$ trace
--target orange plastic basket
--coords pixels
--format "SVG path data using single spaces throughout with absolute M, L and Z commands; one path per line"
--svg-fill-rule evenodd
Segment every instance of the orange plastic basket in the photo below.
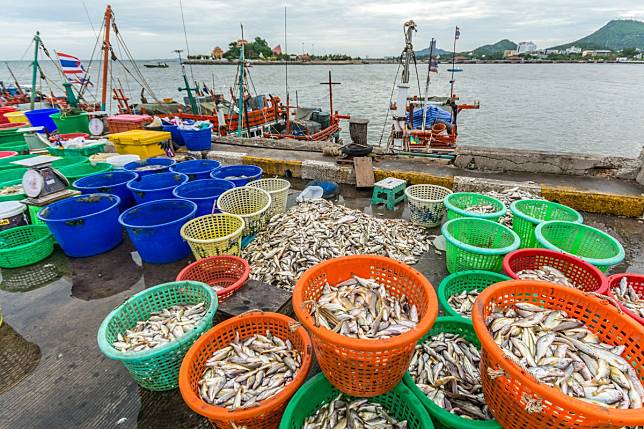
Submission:
M 371 397 L 383 394 L 389 391 L 401 381 L 408 368 L 417 341 L 430 330 L 436 319 L 438 311 L 437 297 L 432 285 L 422 274 L 405 264 L 386 257 L 373 255 L 356 255 L 336 258 L 325 261 L 310 268 L 301 276 L 294 287 L 292 300 L 295 313 L 298 319 L 311 334 L 317 360 L 327 379 L 337 388 L 347 394 L 358 397 Z M 312 301 L 318 301 L 325 284 L 335 285 L 349 278 L 353 275 L 373 279 L 384 285 L 390 294 L 399 297 L 404 294 L 418 308 L 419 322 L 416 327 L 400 335 L 391 338 L 374 340 L 349 338 L 324 328 L 315 327 L 314 319 L 310 314 Z
M 298 327 L 296 321 L 282 314 L 256 311 L 243 314 L 220 323 L 201 336 L 188 351 L 182 363 L 179 375 L 179 388 L 185 402 L 195 412 L 209 419 L 214 426 L 221 429 L 238 429 L 244 427 L 248 429 L 273 429 L 278 427 L 283 413 L 290 399 L 304 382 L 310 369 L 312 360 L 312 350 L 310 337 L 303 327 Z M 256 334 L 265 334 L 267 330 L 282 339 L 289 339 L 293 345 L 302 354 L 302 365 L 295 377 L 282 391 L 273 397 L 261 402 L 259 406 L 245 409 L 240 409 L 232 411 L 226 408 L 211 405 L 200 399 L 198 382 L 203 375 L 205 362 L 212 356 L 215 351 L 227 346 L 234 340 L 238 331 L 241 340 Z
M 569 316 L 584 322 L 588 328 L 599 336 L 600 340 L 609 344 L 622 344 L 626 347 L 623 356 L 633 365 L 641 380 L 644 380 L 644 348 L 640 347 L 644 340 L 644 328 L 633 320 L 620 314 L 608 301 L 602 300 L 578 290 L 546 282 L 525 280 L 509 280 L 486 288 L 479 296 L 473 309 L 472 318 L 476 333 L 481 343 L 481 373 L 485 400 L 496 420 L 506 429 L 534 429 L 538 428 L 559 429 L 581 428 L 610 429 L 644 424 L 644 409 L 619 410 L 588 403 L 564 394 L 557 389 L 539 383 L 524 370 L 506 358 L 500 348 L 494 341 L 485 324 L 486 319 L 492 311 L 492 307 L 505 308 L 517 302 L 528 302 L 546 308 L 564 310 Z M 493 378 L 488 371 L 502 370 L 502 375 Z

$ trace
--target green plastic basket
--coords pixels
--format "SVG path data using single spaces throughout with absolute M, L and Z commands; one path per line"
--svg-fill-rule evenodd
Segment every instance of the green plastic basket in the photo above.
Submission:
M 475 193 L 460 192 L 448 195 L 444 201 L 446 207 L 448 211 L 448 220 L 464 217 L 469 217 L 492 220 L 498 222 L 501 216 L 505 215 L 507 210 L 506 206 L 499 200 L 486 195 Z M 493 206 L 496 210 L 495 212 L 483 214 L 469 212 L 465 209 L 479 204 L 488 204 Z
M 27 170 L 27 168 L 21 167 L 13 168 L 4 170 L 0 170 L 0 187 L 4 187 L 6 182 L 14 182 L 18 180 L 22 181 L 22 177 Z
M 93 165 L 89 163 L 83 163 L 81 164 L 75 164 L 60 168 L 59 170 L 69 181 L 71 183 L 78 179 L 89 176 L 95 174 L 103 173 L 111 171 L 113 167 L 110 163 L 97 163 Z
M 32 225 L 45 225 L 46 227 L 46 223 L 40 219 L 39 219 L 37 215 L 44 207 L 45 206 L 41 207 L 30 205 L 28 205 L 28 209 L 29 215 L 31 222 Z
M 57 160 L 52 163 L 52 168 L 59 169 L 75 165 L 84 164 L 89 163 L 89 158 L 85 156 L 68 156 Z
M 455 273 L 444 278 L 439 285 L 437 294 L 440 305 L 445 313 L 449 316 L 469 319 L 460 314 L 453 308 L 449 305 L 448 300 L 451 296 L 459 294 L 464 291 L 469 291 L 476 290 L 480 292 L 489 286 L 502 281 L 510 280 L 511 278 L 503 274 L 488 271 L 474 270 L 468 270 Z
M 95 144 L 80 148 L 67 148 L 63 149 L 62 147 L 48 147 L 47 150 L 51 156 L 56 156 L 67 157 L 86 156 L 90 156 L 104 151 L 105 146 L 104 142 L 99 144 Z
M 301 429 L 307 417 L 312 415 L 323 405 L 336 398 L 341 392 L 332 385 L 321 372 L 303 385 L 295 394 L 287 406 L 280 423 L 279 429 Z M 382 404 L 390 415 L 400 421 L 407 420 L 409 429 L 430 429 L 434 427 L 428 413 L 418 401 L 412 392 L 401 382 L 388 393 L 370 398 L 369 401 Z
M 26 198 L 25 192 L 12 194 L 4 195 L 0 195 L 0 202 L 5 201 L 19 201 Z M 10 186 L 21 185 L 22 181 L 20 178 L 16 180 L 10 181 L 5 182 L 0 185 L 0 189 Z
M 13 151 L 18 152 L 18 155 L 28 155 L 30 150 L 28 146 L 24 141 L 20 142 L 19 140 L 14 142 L 8 142 L 0 144 L 0 151 Z
M 616 239 L 602 231 L 584 224 L 562 221 L 547 221 L 538 225 L 535 230 L 536 238 L 540 247 L 562 252 L 576 256 L 588 262 L 604 272 L 623 261 L 625 254 L 623 247 Z
M 436 404 L 427 397 L 416 385 L 410 373 L 408 371 L 403 378 L 403 382 L 426 409 L 434 422 L 436 428 L 451 429 L 469 429 L 473 428 L 484 429 L 501 429 L 501 426 L 494 420 L 477 420 L 467 419 L 451 413 Z M 460 317 L 439 317 L 436 321 L 432 328 L 418 343 L 420 344 L 424 342 L 429 338 L 442 332 L 457 334 L 465 339 L 474 345 L 480 350 L 480 343 L 476 335 L 471 321 Z
M 13 228 L 0 232 L 0 268 L 18 268 L 36 263 L 48 257 L 53 251 L 54 241 L 53 236 L 48 228 L 42 225 L 27 225 Z
M 468 270 L 479 270 L 501 272 L 503 257 L 508 253 L 518 248 L 520 244 L 520 239 L 514 231 L 498 223 L 489 220 L 474 218 L 464 217 L 448 221 L 442 226 L 441 231 L 446 240 L 446 260 L 448 272 L 453 273 Z
M 193 343 L 208 329 L 212 326 L 212 321 L 218 306 L 217 294 L 208 284 L 191 281 L 177 281 L 158 285 L 142 291 L 130 298 L 110 313 L 101 324 L 97 338 L 100 351 L 111 359 L 119 361 L 124 365 L 134 379 L 141 387 L 155 391 L 163 391 L 177 388 L 179 371 L 184 356 Z M 194 330 L 173 341 L 149 350 L 137 352 L 120 352 L 112 346 L 118 335 L 135 326 L 136 322 L 147 320 L 152 313 L 180 304 L 196 304 L 204 301 L 208 311 Z
M 513 229 L 519 236 L 521 240 L 521 248 L 534 248 L 539 247 L 535 234 L 535 229 L 537 225 L 545 221 L 558 220 L 579 223 L 583 223 L 583 217 L 575 210 L 564 205 L 544 200 L 520 200 L 514 202 L 510 205 L 510 209 L 513 215 Z

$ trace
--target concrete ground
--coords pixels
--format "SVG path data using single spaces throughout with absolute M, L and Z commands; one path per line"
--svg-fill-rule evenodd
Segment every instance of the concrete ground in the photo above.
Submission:
M 34 266 L 13 270 L 2 270 L 3 281 L 0 285 L 0 305 L 4 314 L 4 322 L 0 329 L 0 428 L 66 428 L 70 427 L 99 428 L 208 428 L 208 422 L 188 409 L 184 404 L 178 390 L 162 393 L 149 392 L 138 387 L 121 364 L 104 357 L 98 349 L 96 338 L 98 327 L 108 313 L 130 296 L 146 288 L 163 282 L 172 281 L 189 260 L 166 265 L 141 264 L 126 237 L 124 243 L 108 253 L 91 258 L 73 259 L 65 257 L 59 249 L 45 261 Z M 612 272 L 634 271 L 644 273 L 644 230 L 642 221 L 583 213 L 587 224 L 601 228 L 620 240 L 626 250 L 626 260 Z M 288 294 L 273 294 L 273 301 L 267 303 L 264 295 L 254 294 L 236 303 L 224 303 L 219 310 L 233 314 L 258 306 L 290 313 Z M 377 215 L 392 217 L 407 217 L 407 209 L 401 206 L 395 211 L 369 207 L 369 193 L 356 192 L 347 187 L 339 203 Z M 435 287 L 447 275 L 444 255 L 429 251 L 415 267 L 426 275 Z

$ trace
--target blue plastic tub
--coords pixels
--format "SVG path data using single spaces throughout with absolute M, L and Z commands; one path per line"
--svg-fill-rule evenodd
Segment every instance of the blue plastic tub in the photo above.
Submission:
M 238 187 L 245 186 L 248 182 L 260 179 L 262 177 L 263 171 L 260 167 L 252 165 L 234 165 L 230 166 L 224 166 L 210 173 L 211 178 L 228 180 L 234 183 Z
M 191 252 L 189 246 L 182 238 L 180 234 L 181 227 L 188 221 L 194 218 L 197 208 L 194 202 L 182 199 L 174 199 L 170 200 L 158 200 L 139 205 L 127 210 L 117 219 L 126 230 L 132 243 L 137 250 L 142 260 L 147 263 L 160 264 L 173 262 L 189 256 Z
M 187 175 L 190 181 L 210 178 L 210 173 L 220 167 L 220 163 L 218 161 L 206 159 L 201 159 L 199 160 L 191 160 L 178 163 L 170 167 L 170 171 Z
M 176 143 L 176 144 L 180 146 L 184 146 L 186 144 L 185 143 L 181 134 L 177 126 L 178 125 L 168 124 L 164 124 L 163 123 L 162 128 L 164 132 L 170 132 L 172 141 Z
M 66 255 L 73 257 L 86 257 L 100 254 L 108 251 L 117 246 L 124 239 L 118 222 L 120 197 L 110 194 L 96 193 L 72 197 L 53 203 L 38 212 L 38 219 L 45 222 Z
M 167 158 L 149 158 L 144 160 L 136 161 L 131 162 L 124 165 L 123 169 L 127 171 L 132 171 L 138 174 L 139 177 L 155 174 L 159 173 L 168 172 L 170 167 L 177 163 L 175 160 Z M 160 166 L 159 168 L 151 169 L 146 168 L 150 166 Z
M 122 212 L 136 203 L 131 192 L 126 186 L 128 182 L 138 177 L 135 172 L 119 170 L 91 175 L 77 180 L 73 183 L 73 187 L 79 190 L 84 194 L 103 193 L 117 195 L 120 199 L 119 210 Z
M 198 130 L 192 130 L 188 129 L 186 130 L 178 128 L 178 130 L 181 134 L 183 140 L 187 149 L 193 151 L 203 151 L 210 150 L 212 142 L 212 124 L 210 127 Z
M 235 187 L 235 184 L 231 181 L 219 179 L 203 179 L 186 183 L 177 187 L 173 191 L 173 195 L 177 198 L 187 199 L 197 204 L 197 211 L 195 217 L 197 217 L 212 213 L 217 199 L 224 192 Z M 215 214 L 219 210 L 215 208 Z
M 140 204 L 152 201 L 166 199 L 170 199 L 174 198 L 172 191 L 178 186 L 188 182 L 188 177 L 184 174 L 169 172 L 161 173 L 149 175 L 137 178 L 128 182 L 126 186 L 131 192 L 136 204 Z
M 36 127 L 41 126 L 45 127 L 48 132 L 51 133 L 57 130 L 57 127 L 50 115 L 56 114 L 60 112 L 60 109 L 50 108 L 43 109 L 37 109 L 23 112 L 28 119 L 32 127 Z M 45 133 L 44 129 L 41 133 Z

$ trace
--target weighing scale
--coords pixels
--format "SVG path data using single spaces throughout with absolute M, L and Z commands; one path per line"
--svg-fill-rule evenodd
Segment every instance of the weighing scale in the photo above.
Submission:
M 22 180 L 22 186 L 25 193 L 29 198 L 22 200 L 24 204 L 40 207 L 47 205 L 53 202 L 79 194 L 79 192 L 67 189 L 69 185 L 68 179 L 52 166 L 53 161 L 60 159 L 60 157 L 45 155 L 41 155 L 34 157 L 12 162 L 14 164 L 29 168 L 24 174 Z
M 107 112 L 103 111 L 97 111 L 93 112 L 88 112 L 88 116 L 90 116 L 88 128 L 89 127 L 90 134 L 94 137 L 103 135 L 106 127 Z
M 44 128 L 42 125 L 37 127 L 26 127 L 18 129 L 18 132 L 22 133 L 31 153 L 47 153 L 47 149 L 50 145 L 47 135 L 43 132 Z

